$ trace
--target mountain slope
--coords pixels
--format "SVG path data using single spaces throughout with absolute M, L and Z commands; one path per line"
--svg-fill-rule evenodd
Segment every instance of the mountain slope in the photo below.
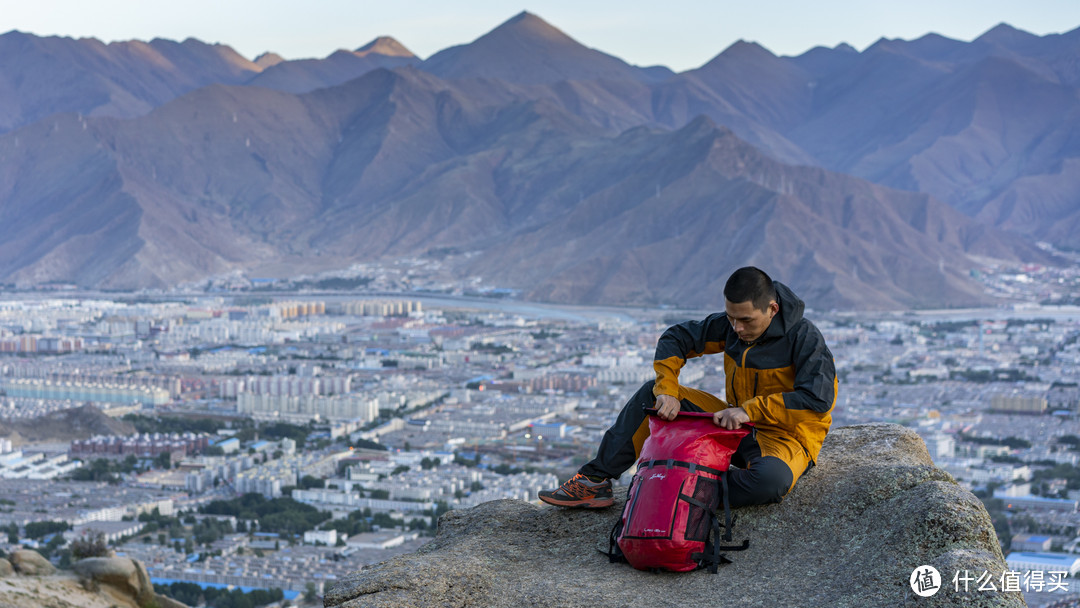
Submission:
M 208 45 L 192 38 L 182 43 L 156 39 L 149 43 L 134 41 L 105 44 L 95 39 L 78 39 L 35 36 L 16 31 L 0 35 L 0 132 L 30 124 L 55 113 L 76 112 L 86 115 L 130 117 L 139 115 L 188 91 L 213 83 L 239 84 L 262 69 L 224 45 Z
M 168 284 L 262 264 L 289 263 L 309 268 L 341 267 L 353 260 L 420 255 L 436 247 L 483 253 L 449 262 L 462 272 L 528 291 L 532 298 L 570 302 L 676 302 L 695 305 L 718 305 L 721 283 L 732 268 L 751 262 L 767 266 L 820 306 L 852 307 L 979 302 L 978 288 L 967 279 L 966 253 L 1010 259 L 1040 255 L 922 195 L 894 191 L 818 169 L 789 167 L 772 160 L 704 117 L 673 133 L 637 127 L 620 134 L 591 124 L 551 99 L 533 100 L 526 87 L 441 80 L 415 69 L 379 70 L 345 84 L 299 96 L 253 87 L 206 86 L 133 120 L 63 118 L 53 127 L 38 124 L 0 137 L 0 212 L 16 220 L 0 228 L 1 275 L 19 282 L 67 281 L 109 287 Z
M 775 269 L 776 274 L 819 305 L 844 308 L 958 304 L 982 302 L 981 290 L 965 276 L 974 263 L 965 260 L 964 253 L 1016 259 L 1017 253 L 1038 257 L 1032 249 L 1015 246 L 927 196 L 888 190 L 860 180 L 811 168 L 788 167 L 769 159 L 727 131 L 702 118 L 674 134 L 634 130 L 558 161 L 565 169 L 559 188 L 572 192 L 577 187 L 585 197 L 564 216 L 536 230 L 522 234 L 469 265 L 469 270 L 527 290 L 528 297 L 555 301 L 617 302 L 716 305 L 729 272 L 748 263 Z M 607 160 L 587 163 L 586 156 Z
M 881 41 L 855 58 L 832 55 L 833 64 L 798 57 L 792 61 L 820 71 L 814 87 L 814 108 L 806 120 L 782 133 L 822 166 L 895 187 L 927 193 L 966 213 L 1001 227 L 1070 247 L 1080 246 L 1080 239 L 1069 227 L 1080 225 L 1076 183 L 1064 168 L 1073 165 L 1080 154 L 1072 136 L 1078 129 L 1080 98 L 1075 66 L 1080 64 L 1080 29 L 1065 35 L 1037 37 L 1002 24 L 970 44 L 930 35 L 915 41 Z

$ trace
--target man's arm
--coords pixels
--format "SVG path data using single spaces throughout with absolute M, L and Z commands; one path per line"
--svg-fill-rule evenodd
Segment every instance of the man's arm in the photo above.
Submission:
M 654 395 L 669 395 L 678 399 L 678 378 L 680 370 L 688 359 L 704 355 L 723 352 L 727 330 L 730 326 L 724 313 L 715 313 L 700 321 L 688 321 L 670 327 L 663 333 L 658 341 L 653 363 L 656 376 Z

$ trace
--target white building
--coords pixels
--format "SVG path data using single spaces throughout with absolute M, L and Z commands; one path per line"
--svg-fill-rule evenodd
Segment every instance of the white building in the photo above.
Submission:
M 950 435 L 945 433 L 938 432 L 922 436 L 932 460 L 937 462 L 942 458 L 950 458 L 954 456 L 955 452 L 955 439 Z
M 370 532 L 357 534 L 349 538 L 346 543 L 349 548 L 356 549 L 386 549 L 404 544 L 408 540 L 413 540 L 419 535 L 415 532 L 406 533 L 393 531 L 386 532 Z
M 1080 556 L 1072 554 L 1033 552 L 1011 552 L 1006 559 L 1009 570 L 1023 573 L 1035 571 L 1042 571 L 1048 576 L 1050 572 L 1067 572 L 1067 576 L 1071 576 L 1080 571 Z
M 312 530 L 304 532 L 304 544 L 310 544 L 321 543 L 328 546 L 332 546 L 336 545 L 338 537 L 337 534 L 337 530 L 332 529 L 330 530 Z

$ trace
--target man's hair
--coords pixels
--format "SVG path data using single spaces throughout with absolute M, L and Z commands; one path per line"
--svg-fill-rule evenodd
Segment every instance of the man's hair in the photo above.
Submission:
M 751 301 L 756 309 L 763 311 L 767 309 L 771 301 L 777 301 L 777 294 L 771 278 L 764 272 L 756 267 L 749 266 L 740 268 L 732 273 L 727 282 L 724 289 L 724 298 L 733 303 L 739 303 Z

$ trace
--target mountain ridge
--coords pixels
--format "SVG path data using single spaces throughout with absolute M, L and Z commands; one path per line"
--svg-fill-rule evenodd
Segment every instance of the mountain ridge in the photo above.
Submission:
M 472 273 L 539 299 L 570 302 L 715 303 L 716 283 L 731 267 L 753 262 L 806 282 L 795 287 L 832 307 L 986 304 L 970 274 L 974 258 L 1053 264 L 1032 242 L 1043 238 L 1065 248 L 1080 243 L 1080 183 L 1071 170 L 1080 159 L 1073 134 L 1080 132 L 1080 30 L 1040 38 L 1002 25 L 967 44 L 931 33 L 913 41 L 882 39 L 861 53 L 843 44 L 782 58 L 754 42 L 738 41 L 699 67 L 679 74 L 635 66 L 585 46 L 532 13 L 522 12 L 473 41 L 420 60 L 389 36 L 319 59 L 288 61 L 269 53 L 249 62 L 226 45 L 208 45 L 197 40 L 105 43 L 10 32 L 1 36 L 0 87 L 0 211 L 9 221 L 0 230 L 0 279 L 31 285 L 54 280 L 106 287 L 164 286 L 291 260 L 314 270 L 385 257 L 423 255 L 432 249 L 485 252 L 479 257 L 449 256 L 453 272 Z

